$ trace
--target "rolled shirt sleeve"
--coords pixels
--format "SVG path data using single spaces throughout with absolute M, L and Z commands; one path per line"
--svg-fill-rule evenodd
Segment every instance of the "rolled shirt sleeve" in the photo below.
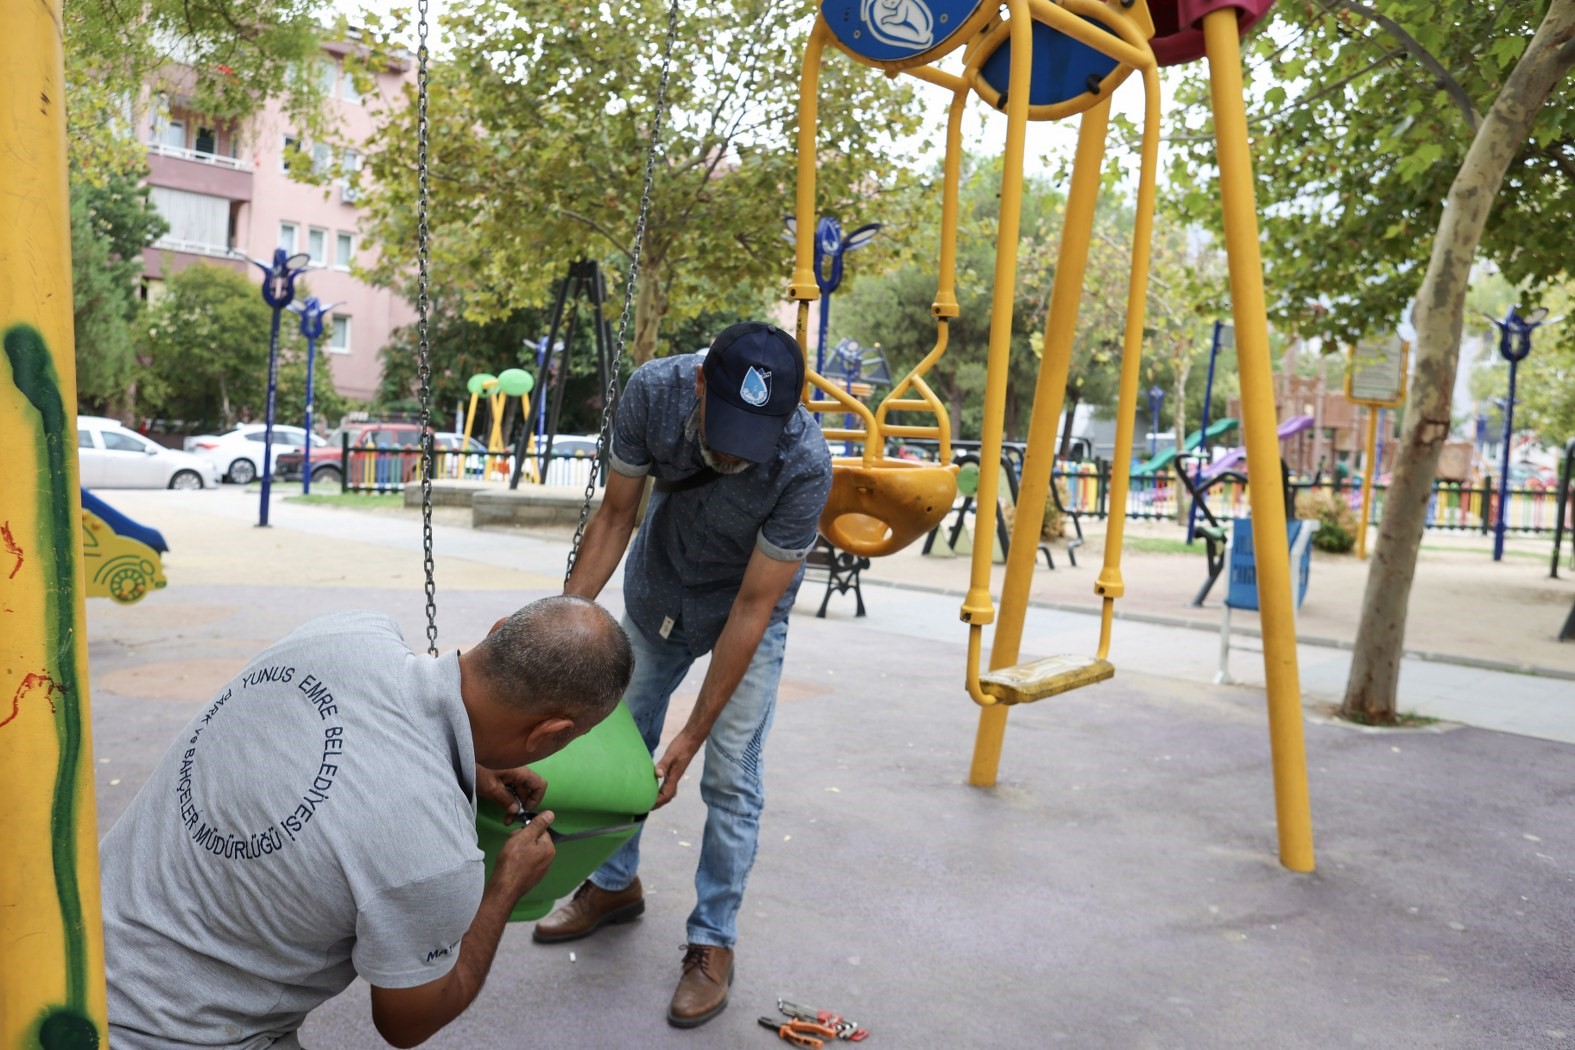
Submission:
M 828 462 L 802 474 L 787 486 L 773 511 L 762 526 L 757 537 L 757 548 L 769 557 L 781 561 L 802 561 L 813 547 L 818 533 L 819 517 L 828 497 L 832 478 Z
M 476 915 L 482 895 L 484 879 L 482 862 L 479 858 L 428 877 L 383 890 L 358 908 L 356 940 L 351 959 L 357 973 L 374 986 L 390 988 L 414 987 L 444 977 L 457 961 L 461 939 Z
M 650 407 L 649 373 L 637 368 L 631 377 L 619 399 L 609 452 L 609 461 L 612 469 L 625 476 L 639 478 L 651 472 L 653 458 L 646 438 Z

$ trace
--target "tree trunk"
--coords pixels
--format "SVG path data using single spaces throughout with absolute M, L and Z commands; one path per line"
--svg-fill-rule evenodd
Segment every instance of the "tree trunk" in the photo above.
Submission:
M 1065 409 L 1065 421 L 1062 431 L 1057 457 L 1064 460 L 1069 457 L 1076 411 L 1080 403 L 1080 386 L 1068 388 L 1066 396 Z
M 1366 584 L 1362 613 L 1341 715 L 1379 724 L 1393 723 L 1409 596 L 1438 458 L 1450 428 L 1450 413 L 1471 265 L 1488 216 L 1508 168 L 1524 144 L 1540 108 L 1575 62 L 1575 0 L 1553 0 L 1544 20 L 1478 130 L 1450 190 L 1415 307 L 1416 373 L 1405 412 L 1403 431 Z
M 649 255 L 642 259 L 637 281 L 633 344 L 632 348 L 634 365 L 638 367 L 656 357 L 661 320 L 666 311 L 666 296 L 662 261 L 659 256 Z

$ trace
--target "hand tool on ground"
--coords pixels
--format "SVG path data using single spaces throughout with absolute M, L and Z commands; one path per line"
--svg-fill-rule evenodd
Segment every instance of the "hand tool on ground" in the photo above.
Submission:
M 811 1021 L 794 1018 L 784 1023 L 770 1017 L 762 1017 L 757 1020 L 760 1025 L 776 1032 L 781 1039 L 793 1045 L 808 1048 L 808 1050 L 820 1050 L 825 1041 L 817 1036 L 834 1039 L 838 1036 L 834 1028 Z
M 855 1023 L 829 1011 L 819 1010 L 794 1003 L 783 998 L 778 998 L 778 1008 L 783 1014 L 794 1019 L 812 1022 L 833 1029 L 837 1038 L 858 1043 L 869 1036 L 868 1030 L 860 1027 Z

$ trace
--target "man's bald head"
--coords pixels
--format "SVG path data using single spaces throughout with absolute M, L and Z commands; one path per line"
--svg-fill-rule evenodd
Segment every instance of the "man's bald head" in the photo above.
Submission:
M 576 596 L 558 595 L 533 602 L 498 623 L 483 641 L 466 655 L 468 666 L 485 678 L 489 693 L 500 703 L 529 715 L 566 717 L 581 725 L 593 725 L 609 714 L 626 689 L 633 670 L 633 655 L 627 635 L 613 617 L 596 603 Z

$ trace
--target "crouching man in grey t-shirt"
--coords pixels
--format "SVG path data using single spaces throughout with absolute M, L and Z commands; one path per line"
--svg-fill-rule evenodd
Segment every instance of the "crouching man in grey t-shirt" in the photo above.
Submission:
M 513 786 L 529 807 L 539 803 L 546 784 L 524 767 L 561 749 L 610 714 L 629 681 L 633 661 L 627 636 L 607 613 L 589 600 L 560 596 L 536 602 L 497 623 L 479 646 L 435 659 L 412 652 L 388 617 L 363 610 L 320 617 L 293 632 L 249 664 L 185 729 L 101 846 L 110 1037 L 115 1048 L 289 1048 L 306 1014 L 361 976 L 370 983 L 373 1023 L 394 1046 L 416 1046 L 463 1012 L 479 993 L 512 906 L 544 876 L 554 856 L 546 812 L 506 841 L 491 879 L 485 881 L 474 821 L 478 792 L 517 812 L 507 788 Z

